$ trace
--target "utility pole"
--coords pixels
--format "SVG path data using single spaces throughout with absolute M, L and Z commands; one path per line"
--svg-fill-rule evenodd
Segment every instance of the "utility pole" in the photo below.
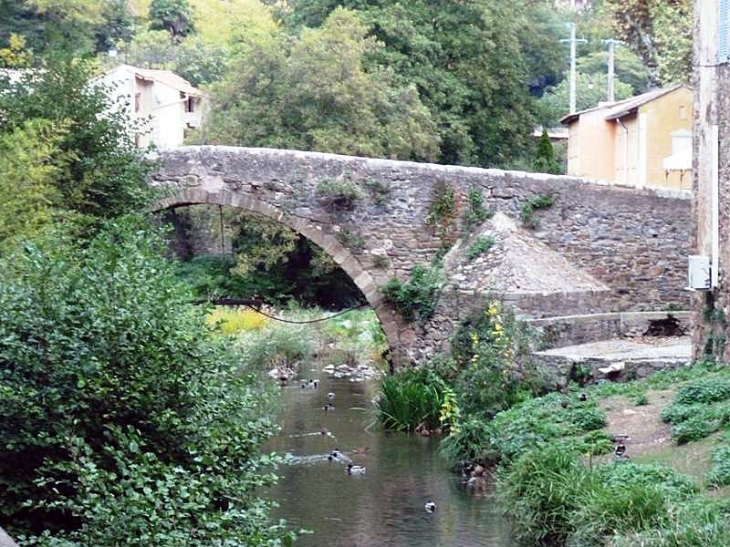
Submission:
M 576 27 L 575 23 L 570 23 L 571 35 L 570 39 L 565 39 L 561 40 L 562 43 L 569 42 L 570 46 L 570 109 L 569 113 L 574 113 L 577 109 L 576 86 L 576 60 L 577 54 L 576 47 L 577 43 L 585 43 L 588 41 L 584 39 L 576 39 Z
M 608 50 L 609 55 L 608 58 L 608 73 L 607 96 L 607 102 L 615 102 L 615 46 L 622 44 L 619 40 L 611 39 L 607 40 L 602 40 L 602 43 L 608 44 L 609 49 Z

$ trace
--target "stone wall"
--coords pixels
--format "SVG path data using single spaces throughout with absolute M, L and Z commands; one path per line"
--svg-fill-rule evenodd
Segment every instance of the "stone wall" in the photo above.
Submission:
M 528 320 L 528 324 L 534 328 L 540 336 L 542 349 L 550 349 L 602 340 L 607 340 L 623 337 L 639 337 L 652 334 L 652 328 L 661 329 L 663 322 L 677 320 L 677 330 L 672 332 L 660 332 L 653 335 L 676 336 L 683 335 L 690 332 L 690 312 L 683 312 L 620 312 L 546 318 Z
M 391 277 L 407 278 L 414 263 L 430 264 L 442 246 L 444 233 L 427 223 L 435 184 L 438 180 L 455 189 L 457 208 L 453 235 L 458 235 L 469 192 L 480 190 L 486 207 L 517 219 L 523 203 L 534 196 L 550 193 L 554 196 L 554 206 L 536 213 L 540 225 L 530 235 L 569 260 L 574 266 L 607 286 L 609 290 L 593 294 L 545 294 L 525 292 L 520 299 L 530 315 L 545 316 L 598 311 L 659 310 L 671 305 L 683 307 L 689 299 L 683 290 L 690 237 L 690 201 L 688 193 L 634 189 L 557 176 L 279 150 L 220 147 L 186 147 L 162 153 L 160 169 L 153 178 L 153 184 L 165 187 L 170 195 L 159 202 L 162 209 L 198 203 L 238 206 L 283 222 L 323 247 L 359 286 L 383 322 L 392 345 L 404 351 L 412 361 L 427 358 L 449 335 L 454 320 L 478 303 L 489 287 L 478 287 L 469 294 L 451 290 L 450 271 L 444 272 L 445 283 L 436 318 L 424 327 L 404 324 L 383 301 L 378 288 Z M 351 207 L 332 207 L 332 200 L 317 193 L 318 184 L 326 178 L 357 184 L 364 196 Z

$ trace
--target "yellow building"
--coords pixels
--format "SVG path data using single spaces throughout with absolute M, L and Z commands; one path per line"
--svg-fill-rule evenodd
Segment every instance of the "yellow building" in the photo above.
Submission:
M 691 169 L 692 161 L 692 89 L 685 86 L 676 86 L 671 88 L 652 91 L 639 96 L 568 115 L 560 121 L 569 127 L 567 175 L 602 180 L 607 180 L 638 187 L 658 187 L 678 189 L 692 189 Z

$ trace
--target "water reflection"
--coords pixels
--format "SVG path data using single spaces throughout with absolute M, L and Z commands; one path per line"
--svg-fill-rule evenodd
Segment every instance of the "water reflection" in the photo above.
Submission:
M 320 379 L 319 389 L 301 390 L 298 383 L 284 389 L 281 415 L 282 431 L 263 448 L 292 455 L 295 463 L 280 468 L 281 481 L 270 493 L 280 505 L 273 516 L 286 519 L 293 527 L 311 529 L 314 533 L 299 540 L 297 546 L 369 547 L 376 546 L 441 547 L 510 546 L 507 526 L 492 496 L 476 497 L 466 492 L 459 478 L 445 471 L 438 455 L 436 440 L 383 432 L 372 423 L 371 400 L 377 391 L 375 382 L 350 382 L 348 378 L 334 379 L 315 371 L 307 371 L 302 376 Z M 365 476 L 349 476 L 346 471 L 345 458 L 328 461 L 327 456 L 336 448 L 341 450 L 357 465 L 367 467 Z M 323 411 L 328 391 L 336 394 L 333 411 Z M 436 501 L 437 509 L 432 515 L 423 510 L 427 500 Z

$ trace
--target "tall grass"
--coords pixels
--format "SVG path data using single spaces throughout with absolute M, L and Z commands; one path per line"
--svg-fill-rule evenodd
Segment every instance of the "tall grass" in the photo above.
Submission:
M 441 408 L 444 401 L 445 383 L 437 376 L 426 369 L 413 369 L 383 378 L 381 393 L 376 402 L 379 420 L 385 428 L 403 431 L 412 431 L 420 427 L 435 431 L 440 425 Z
M 519 541 L 529 544 L 579 545 L 584 547 L 610 545 L 611 540 L 624 542 L 624 537 L 659 537 L 673 528 L 673 516 L 696 495 L 697 491 L 691 480 L 665 467 L 619 462 L 591 467 L 585 467 L 577 453 L 554 444 L 525 453 L 508 468 L 503 468 L 499 481 L 501 495 L 507 501 L 515 535 Z M 648 545 L 638 542 L 632 545 Z

